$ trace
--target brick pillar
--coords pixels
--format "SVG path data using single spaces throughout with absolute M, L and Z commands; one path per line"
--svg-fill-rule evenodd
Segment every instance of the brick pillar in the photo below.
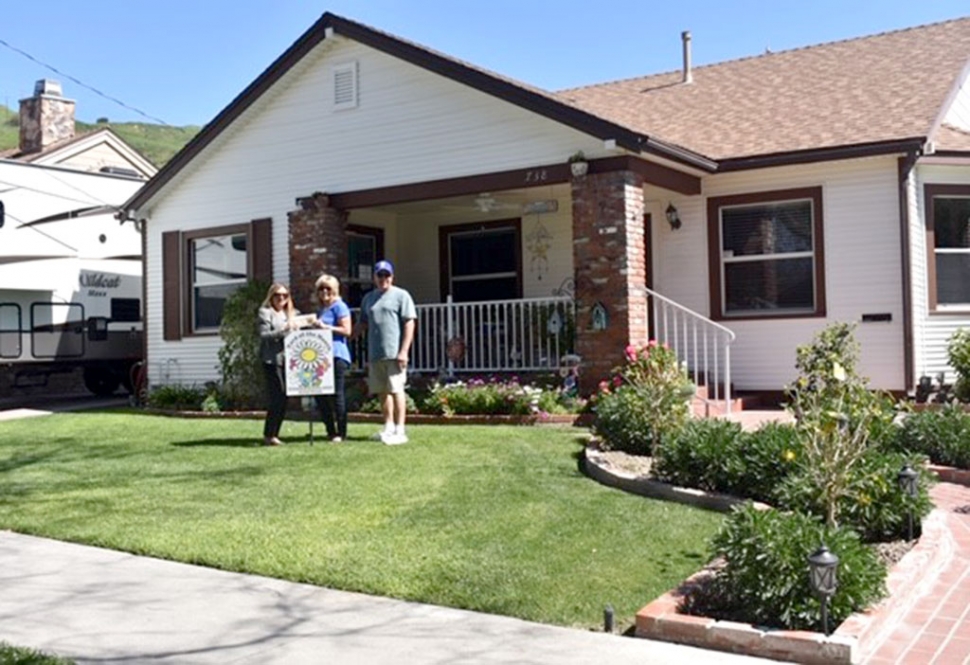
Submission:
M 648 324 L 645 285 L 645 270 L 643 178 L 630 170 L 601 173 L 572 178 L 573 251 L 577 307 L 577 352 L 582 358 L 580 388 L 583 395 L 595 392 L 598 382 L 607 377 L 612 368 L 622 363 L 626 345 L 644 345 L 648 340 Z M 608 317 L 608 324 L 605 330 L 593 330 L 592 311 L 597 302 L 605 307 Z
M 347 245 L 346 232 L 347 212 L 331 206 L 327 194 L 316 193 L 300 200 L 300 208 L 288 213 L 289 227 L 290 288 L 293 294 L 296 307 L 303 312 L 315 312 L 318 307 L 313 291 L 314 283 L 321 273 L 328 273 L 340 279 L 344 290 L 343 279 L 347 273 Z

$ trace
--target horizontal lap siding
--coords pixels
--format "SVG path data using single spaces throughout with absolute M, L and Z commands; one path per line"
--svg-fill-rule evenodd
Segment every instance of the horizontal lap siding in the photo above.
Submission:
M 912 217 L 914 269 L 913 273 L 914 291 L 914 321 L 921 340 L 916 360 L 916 379 L 923 375 L 935 376 L 944 371 L 949 381 L 954 380 L 955 376 L 948 363 L 947 346 L 950 338 L 955 331 L 962 327 L 970 328 L 970 312 L 955 314 L 929 314 L 926 272 L 928 254 L 925 239 L 925 211 L 924 186 L 928 184 L 970 184 L 970 169 L 951 166 L 925 166 L 918 166 L 915 191 L 916 215 Z M 920 271 L 915 270 L 919 261 Z
M 900 229 L 895 157 L 789 167 L 710 177 L 704 181 L 704 197 L 714 197 L 755 192 L 821 186 L 823 199 L 827 318 L 732 321 L 722 322 L 738 335 L 732 349 L 732 380 L 738 389 L 778 390 L 795 378 L 795 346 L 806 343 L 831 321 L 858 322 L 856 337 L 862 345 L 860 371 L 871 379 L 873 387 L 900 390 L 904 387 Z M 708 294 L 706 198 L 674 201 L 684 225 L 675 232 L 660 226 L 659 240 L 655 234 L 656 286 L 661 293 L 705 314 L 709 313 Z M 860 323 L 865 313 L 891 313 L 891 323 Z
M 288 282 L 291 274 L 287 244 L 286 213 L 294 208 L 296 198 L 316 192 L 341 192 L 561 162 L 579 148 L 592 155 L 603 154 L 602 142 L 353 42 L 339 37 L 326 41 L 299 63 L 170 183 L 148 212 L 147 288 L 149 327 L 149 382 L 200 382 L 218 378 L 215 360 L 219 337 L 192 338 L 168 343 L 162 340 L 161 234 L 166 231 L 198 229 L 272 218 L 274 277 Z M 332 112 L 330 66 L 354 60 L 359 64 L 359 108 Z M 410 266 L 436 260 L 436 256 L 404 249 L 401 236 L 408 233 L 395 227 L 394 218 L 352 214 L 350 221 L 386 227 L 388 255 L 400 250 L 407 259 L 397 273 L 402 284 L 408 283 Z M 428 285 L 416 270 L 416 286 L 423 291 Z M 177 378 L 161 366 L 179 367 Z

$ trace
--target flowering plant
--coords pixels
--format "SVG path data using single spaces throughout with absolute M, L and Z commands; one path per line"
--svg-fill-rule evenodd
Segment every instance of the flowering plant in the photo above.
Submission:
M 675 352 L 668 346 L 652 340 L 639 349 L 631 345 L 625 349 L 625 364 L 614 369 L 611 378 L 600 383 L 595 408 L 597 416 L 594 427 L 607 447 L 636 454 L 651 454 L 654 448 L 662 439 L 679 431 L 686 422 L 689 415 L 689 401 L 695 390 Z
M 570 411 L 568 400 L 558 391 L 520 383 L 517 376 L 506 379 L 489 379 L 473 378 L 468 380 L 433 384 L 423 405 L 424 412 L 449 416 L 456 415 L 535 415 L 541 417 L 550 413 L 562 413 Z

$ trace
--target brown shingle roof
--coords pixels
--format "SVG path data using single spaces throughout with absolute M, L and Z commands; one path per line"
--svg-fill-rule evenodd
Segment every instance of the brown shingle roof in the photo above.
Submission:
M 935 24 L 694 68 L 692 84 L 681 84 L 681 71 L 561 91 L 559 98 L 606 119 L 718 160 L 823 148 L 927 137 L 944 103 L 970 57 L 970 17 Z

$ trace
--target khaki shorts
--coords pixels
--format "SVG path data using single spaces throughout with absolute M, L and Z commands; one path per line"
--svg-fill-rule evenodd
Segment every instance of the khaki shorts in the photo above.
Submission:
M 407 375 L 405 369 L 401 369 L 396 359 L 384 359 L 369 363 L 368 372 L 368 386 L 371 394 L 396 394 L 405 392 Z

